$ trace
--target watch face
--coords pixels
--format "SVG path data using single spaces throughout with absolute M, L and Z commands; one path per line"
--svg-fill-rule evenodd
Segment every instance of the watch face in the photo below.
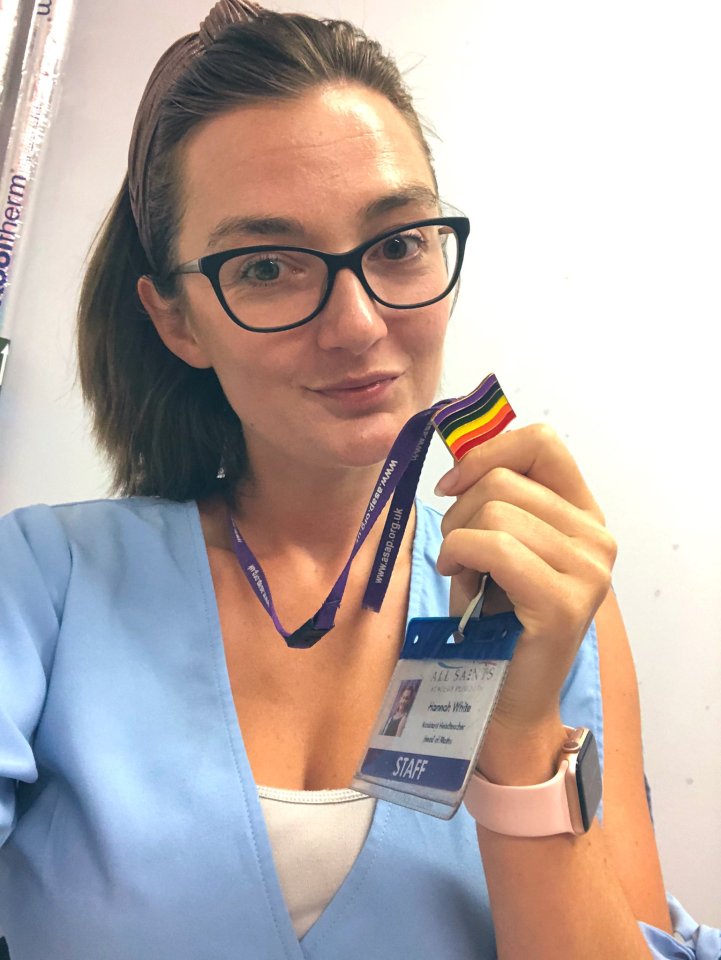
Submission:
M 593 733 L 589 731 L 578 754 L 576 773 L 576 778 L 582 821 L 585 832 L 589 829 L 598 808 L 602 794 L 602 780 L 597 747 Z

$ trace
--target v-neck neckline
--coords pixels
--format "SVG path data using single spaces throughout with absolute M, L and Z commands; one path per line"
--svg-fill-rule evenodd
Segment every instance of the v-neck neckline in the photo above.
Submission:
M 265 893 L 274 923 L 279 944 L 289 960 L 309 960 L 321 946 L 325 937 L 355 901 L 362 886 L 367 881 L 393 815 L 393 804 L 381 800 L 377 801 L 366 838 L 350 869 L 332 898 L 300 941 L 296 935 L 288 907 L 282 893 L 266 823 L 235 708 L 218 607 L 199 509 L 197 501 L 188 501 L 187 505 L 197 560 L 201 575 L 212 648 L 215 655 L 217 692 L 236 765 L 236 772 L 242 792 L 251 840 L 255 853 L 259 884 Z M 418 587 L 427 524 L 416 501 L 416 521 L 412 548 L 407 621 L 420 613 Z

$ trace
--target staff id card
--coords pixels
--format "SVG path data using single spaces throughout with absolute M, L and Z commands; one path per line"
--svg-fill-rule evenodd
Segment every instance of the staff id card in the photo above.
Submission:
M 459 806 L 479 752 L 522 627 L 514 613 L 503 613 L 481 618 L 417 618 L 410 621 L 402 651 L 371 734 L 367 750 L 351 785 L 355 790 L 448 820 Z

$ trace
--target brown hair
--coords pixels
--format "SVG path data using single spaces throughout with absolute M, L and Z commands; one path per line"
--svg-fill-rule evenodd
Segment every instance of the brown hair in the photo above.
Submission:
M 158 292 L 167 299 L 179 295 L 178 279 L 166 277 L 175 262 L 177 232 L 182 213 L 179 192 L 180 153 L 184 139 L 196 125 L 231 108 L 266 100 L 291 100 L 320 85 L 349 82 L 360 84 L 385 96 L 407 120 L 431 162 L 430 151 L 407 88 L 394 61 L 356 27 L 347 22 L 265 11 L 257 19 L 232 25 L 188 65 L 164 98 L 148 162 L 146 212 L 151 249 L 144 251 L 131 208 L 127 177 L 97 236 L 81 290 L 78 319 L 79 376 L 84 395 L 92 410 L 94 436 L 113 466 L 113 490 L 126 495 L 155 495 L 179 501 L 200 497 L 244 477 L 246 464 L 242 425 L 226 399 L 214 371 L 191 368 L 164 346 L 137 295 L 136 282 L 142 274 L 152 274 Z

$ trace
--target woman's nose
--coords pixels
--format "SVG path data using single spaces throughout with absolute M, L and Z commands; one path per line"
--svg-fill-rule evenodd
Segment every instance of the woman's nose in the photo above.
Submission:
M 379 310 L 386 310 L 369 297 L 358 278 L 348 269 L 341 269 L 336 275 L 332 291 L 327 304 L 313 322 L 316 326 L 318 345 L 324 349 L 344 349 L 360 355 L 379 340 L 387 336 L 388 330 L 384 319 Z

